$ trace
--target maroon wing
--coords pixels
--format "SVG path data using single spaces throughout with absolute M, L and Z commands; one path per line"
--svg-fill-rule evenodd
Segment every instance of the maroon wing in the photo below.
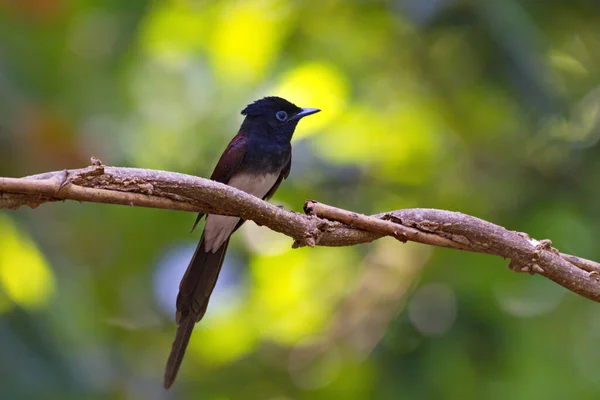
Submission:
M 220 158 L 210 178 L 212 180 L 226 184 L 237 169 L 241 163 L 245 155 L 248 143 L 247 137 L 240 131 L 230 142 Z M 206 215 L 203 213 L 199 213 L 191 231 L 193 232 L 199 222 Z
M 233 173 L 241 163 L 245 155 L 248 144 L 248 139 L 244 134 L 240 132 L 231 140 L 218 162 L 210 178 L 212 180 L 223 183 L 227 183 L 233 174 Z

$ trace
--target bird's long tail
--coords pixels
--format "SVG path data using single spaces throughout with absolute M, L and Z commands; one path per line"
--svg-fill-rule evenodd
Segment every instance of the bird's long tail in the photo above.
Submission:
M 206 311 L 210 297 L 215 286 L 224 258 L 228 244 L 228 240 L 214 253 L 205 251 L 204 234 L 197 247 L 194 255 L 180 284 L 180 289 L 177 299 L 177 310 L 176 319 L 178 326 L 176 336 L 167 363 L 164 378 L 164 386 L 167 390 L 174 382 L 181 364 L 195 324 L 202 319 Z

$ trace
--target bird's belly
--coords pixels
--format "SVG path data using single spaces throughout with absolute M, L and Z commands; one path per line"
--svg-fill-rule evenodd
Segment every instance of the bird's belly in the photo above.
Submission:
M 207 216 L 204 232 L 205 251 L 216 252 L 232 233 L 240 219 L 239 217 L 225 216 L 211 214 Z M 279 177 L 279 172 L 277 173 L 263 174 L 243 173 L 239 173 L 233 176 L 227 184 L 230 186 L 237 188 L 262 199 L 270 190 L 276 182 Z
M 270 190 L 279 178 L 280 170 L 275 173 L 257 173 L 241 172 L 235 175 L 229 180 L 228 185 L 237 188 L 262 199 Z

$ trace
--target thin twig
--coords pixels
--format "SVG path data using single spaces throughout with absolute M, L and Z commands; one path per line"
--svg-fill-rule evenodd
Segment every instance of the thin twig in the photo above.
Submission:
M 305 204 L 304 209 L 307 214 L 330 220 L 341 222 L 349 226 L 361 229 L 366 231 L 394 237 L 403 242 L 410 241 L 437 246 L 469 251 L 475 251 L 468 246 L 435 234 L 431 234 L 426 232 L 382 219 L 353 212 L 309 200 Z

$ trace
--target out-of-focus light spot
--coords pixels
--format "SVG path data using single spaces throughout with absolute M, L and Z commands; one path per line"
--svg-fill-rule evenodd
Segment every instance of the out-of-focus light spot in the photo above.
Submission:
M 264 327 L 264 335 L 279 342 L 292 343 L 314 330 L 319 320 L 319 313 L 311 307 L 310 296 L 310 277 L 304 272 L 307 265 L 307 252 L 289 251 L 278 256 L 264 257 L 258 257 L 253 260 L 252 268 L 255 278 L 256 293 L 255 298 L 257 311 L 255 315 L 258 323 Z
M 548 313 L 555 309 L 562 301 L 567 290 L 547 280 L 537 279 L 531 276 L 531 279 L 523 279 L 513 282 L 509 285 L 499 285 L 494 288 L 494 294 L 499 305 L 502 310 L 509 314 L 517 317 L 526 318 L 532 317 Z
M 253 253 L 268 256 L 273 256 L 281 254 L 289 250 L 292 243 L 288 237 L 264 227 L 261 227 L 252 222 L 248 222 L 240 229 L 248 246 Z
M 298 387 L 308 390 L 313 390 L 321 388 L 328 385 L 336 379 L 341 371 L 342 363 L 341 355 L 339 350 L 336 345 L 328 344 L 326 348 L 318 345 L 314 347 L 313 343 L 304 341 L 295 346 L 290 353 L 288 363 L 288 367 L 291 377 Z
M 250 352 L 255 346 L 257 339 L 257 334 L 252 323 L 248 321 L 248 314 L 244 306 L 248 302 L 243 302 L 244 292 L 232 266 L 237 262 L 234 253 L 230 250 L 226 257 L 209 304 L 208 310 L 201 324 L 197 325 L 191 340 L 188 353 L 195 354 L 204 360 L 207 364 L 220 365 L 228 363 Z M 179 287 L 179 283 L 184 274 L 195 249 L 195 245 L 188 246 L 178 246 L 167 251 L 158 262 L 153 281 L 154 291 L 160 306 L 166 315 L 175 315 L 175 303 Z
M 69 49 L 74 53 L 84 58 L 92 60 L 100 59 L 109 56 L 117 40 L 119 33 L 119 27 L 115 19 L 111 15 L 99 10 L 93 10 L 74 20 L 74 24 L 72 32 L 69 38 Z
M 283 75 L 276 87 L 272 90 L 272 94 L 288 99 L 300 107 L 307 107 L 320 108 L 322 112 L 304 119 L 299 125 L 294 137 L 301 137 L 311 134 L 335 121 L 343 111 L 345 107 L 349 90 L 349 83 L 343 72 L 332 64 L 324 62 L 314 62 L 299 66 L 290 70 Z
M 215 7 L 193 7 L 191 2 L 173 1 L 155 3 L 145 19 L 141 24 L 140 42 L 143 49 L 155 58 L 168 64 L 179 64 L 206 45 L 207 29 L 211 25 L 207 23 Z
M 187 353 L 194 354 L 203 360 L 206 364 L 217 365 L 223 365 L 243 356 L 254 349 L 258 334 L 248 316 L 244 287 L 239 280 L 236 274 L 236 268 L 231 268 L 238 262 L 234 252 L 230 249 L 226 257 L 210 301 L 207 312 L 201 323 L 197 325 Z M 174 247 L 165 252 L 158 262 L 154 277 L 153 286 L 159 305 L 166 315 L 175 315 L 175 303 L 180 281 L 183 276 L 195 249 L 195 245 Z
M 338 127 L 328 131 L 327 133 L 318 137 L 318 141 L 321 142 L 316 148 L 328 158 L 337 162 L 365 162 L 372 158 L 374 154 L 383 155 L 381 151 L 380 143 L 389 128 L 381 117 L 373 112 L 365 108 L 354 108 L 346 111 L 346 115 L 339 123 Z
M 153 282 L 154 292 L 160 307 L 166 315 L 175 315 L 175 306 L 177 295 L 179 291 L 179 284 L 195 251 L 196 244 L 181 245 L 168 249 L 163 256 L 159 259 L 154 275 Z M 240 291 L 238 283 L 232 267 L 236 262 L 234 253 L 229 251 L 225 259 L 214 290 L 211 298 L 209 310 L 206 315 L 205 319 L 213 318 L 220 314 L 232 312 L 236 305 L 240 303 Z
M 294 344 L 299 340 L 322 329 L 336 304 L 347 288 L 353 274 L 350 266 L 354 264 L 352 257 L 353 253 L 349 251 L 337 251 L 314 249 L 310 251 L 290 250 L 275 256 L 259 256 L 252 259 L 251 267 L 255 284 L 251 298 L 252 321 L 260 331 L 261 335 L 270 340 L 288 345 Z
M 8 216 L 0 214 L 0 262 L 0 284 L 8 298 L 23 308 L 32 309 L 37 309 L 45 307 L 53 294 L 55 289 L 55 278 L 49 266 L 43 256 L 32 241 L 22 233 Z
M 447 285 L 443 284 L 428 284 L 418 289 L 412 298 L 408 307 L 409 317 L 414 327 L 424 335 L 429 336 L 441 336 L 449 330 L 456 319 L 457 307 L 454 291 Z
M 248 319 L 247 313 L 243 310 L 240 310 L 230 315 L 212 319 L 203 325 L 201 329 L 197 329 L 190 342 L 190 352 L 198 355 L 208 364 L 217 365 L 221 365 L 229 363 L 247 354 L 255 348 L 258 340 L 258 334 L 256 330 L 252 329 L 252 325 Z
M 567 53 L 556 50 L 550 52 L 549 57 L 551 65 L 558 69 L 569 73 L 573 75 L 581 76 L 589 74 L 588 72 L 581 62 L 574 57 Z
M 168 250 L 159 260 L 153 276 L 153 283 L 154 291 L 158 304 L 165 314 L 170 314 L 175 315 L 175 305 L 176 299 L 179 289 L 179 283 L 185 272 L 189 262 L 194 252 L 195 246 L 191 244 L 188 246 L 181 246 Z
M 347 110 L 341 119 L 329 128 L 326 133 L 317 136 L 314 142 L 314 150 L 333 162 L 346 163 L 361 163 L 377 169 L 388 178 L 403 182 L 419 183 L 425 180 L 433 169 L 433 162 L 440 147 L 439 129 L 435 116 L 425 107 L 418 104 L 393 105 L 385 110 L 375 110 L 365 106 L 357 106 Z M 410 173 L 403 172 L 402 167 L 410 168 Z
M 233 1 L 220 3 L 221 9 L 213 31 L 208 50 L 211 57 L 215 72 L 222 82 L 231 85 L 236 85 L 258 81 L 263 77 L 267 69 L 278 52 L 283 39 L 287 33 L 287 16 L 291 10 L 290 4 L 286 1 L 272 0 L 261 0 L 257 1 Z

